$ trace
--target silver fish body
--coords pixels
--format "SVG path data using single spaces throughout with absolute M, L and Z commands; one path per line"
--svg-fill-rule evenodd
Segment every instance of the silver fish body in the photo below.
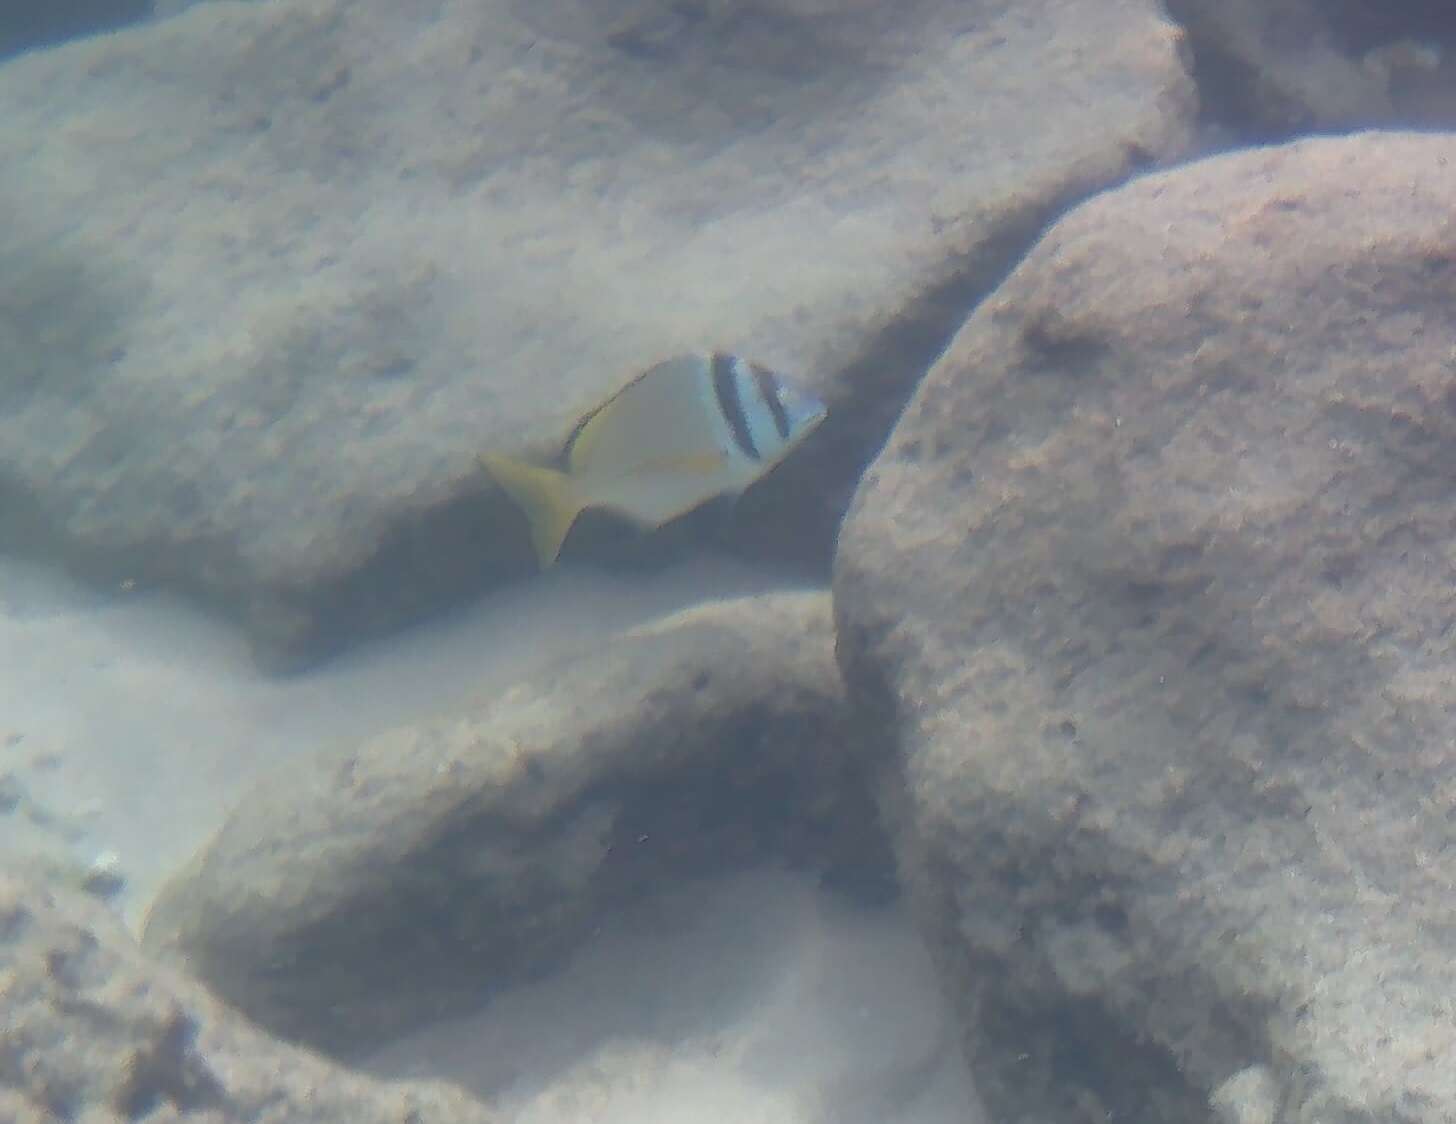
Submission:
M 575 518 L 586 508 L 605 508 L 646 528 L 655 528 L 719 496 L 736 495 L 770 471 L 826 418 L 825 405 L 767 368 L 730 354 L 710 353 L 677 356 L 654 365 L 581 419 L 567 440 L 555 469 L 496 455 L 481 456 L 481 463 L 527 517 L 535 550 L 542 567 L 552 565 Z

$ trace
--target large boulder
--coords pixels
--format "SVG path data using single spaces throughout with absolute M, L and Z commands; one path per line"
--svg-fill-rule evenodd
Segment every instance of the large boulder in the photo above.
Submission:
M 145 945 L 186 962 L 215 991 L 276 1034 L 351 1055 L 423 1023 L 478 1007 L 491 989 L 553 966 L 590 931 L 603 910 L 687 876 L 727 870 L 770 858 L 797 862 L 862 893 L 893 892 L 894 876 L 864 789 L 834 658 L 827 593 L 751 597 L 690 610 L 632 632 L 465 711 L 406 727 L 287 770 L 249 795 L 195 862 L 165 887 L 147 917 Z
M 261 1124 L 487 1124 L 497 1117 L 460 1090 L 442 1084 L 376 1081 L 350 1072 L 306 1052 L 276 1042 L 212 998 L 202 987 L 146 960 L 112 914 L 87 897 L 3 873 L 0 877 L 0 993 L 3 997 L 4 1049 L 0 1051 L 0 1118 L 15 1124 L 48 1124 L 55 1121 L 161 1121 L 202 1124 L 244 1120 Z
M 200 4 L 137 29 L 12 60 L 0 68 L 0 207 L 9 218 L 0 230 L 0 545 L 66 563 L 99 579 L 188 589 L 246 623 L 265 658 L 296 663 L 448 605 L 530 568 L 520 517 L 477 468 L 479 450 L 547 454 L 583 412 L 647 364 L 691 346 L 735 349 L 803 378 L 829 402 L 833 420 L 741 513 L 745 538 L 786 558 L 825 561 L 854 480 L 946 335 L 1057 208 L 1143 165 L 1183 150 L 1196 108 L 1177 33 L 1154 0 L 870 3 L 862 0 L 601 4 L 463 0 L 403 7 L 391 0 L 291 0 L 264 4 Z
M 1456 748 L 1451 626 L 1456 611 L 1456 137 L 1372 133 L 1223 156 L 1136 181 L 1071 211 L 972 318 L 921 388 L 859 492 L 841 540 L 833 590 L 846 685 L 872 724 L 895 742 L 879 787 L 917 907 L 959 1002 L 976 1079 L 996 1120 L 1204 1120 L 1213 1104 L 1226 1121 L 1449 1121 L 1456 1118 Z

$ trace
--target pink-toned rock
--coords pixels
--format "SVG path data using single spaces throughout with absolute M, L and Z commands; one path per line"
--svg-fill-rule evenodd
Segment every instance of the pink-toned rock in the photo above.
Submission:
M 1373 133 L 1230 155 L 1141 179 L 1071 211 L 971 319 L 922 387 L 862 486 L 842 536 L 834 585 L 840 656 L 852 694 L 893 743 L 881 788 L 919 908 L 959 999 L 977 1080 L 996 1119 L 1207 1120 L 1209 1096 L 1227 1121 L 1451 1121 L 1456 1113 L 1456 713 L 1456 138 Z

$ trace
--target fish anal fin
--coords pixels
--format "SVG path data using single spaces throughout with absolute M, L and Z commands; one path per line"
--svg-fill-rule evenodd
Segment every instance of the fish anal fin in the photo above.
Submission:
M 492 454 L 483 454 L 478 457 L 479 463 L 526 517 L 534 550 L 542 569 L 550 567 L 557 559 L 567 534 L 584 506 L 573 487 L 570 476 L 557 470 L 531 464 L 514 458 Z

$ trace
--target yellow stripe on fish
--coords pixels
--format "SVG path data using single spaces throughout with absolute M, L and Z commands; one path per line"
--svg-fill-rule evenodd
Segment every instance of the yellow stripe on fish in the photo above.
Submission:
M 500 455 L 481 455 L 480 463 L 526 516 L 535 552 L 543 569 L 553 564 L 574 521 L 586 508 L 604 508 L 651 530 L 719 496 L 736 495 L 771 470 L 826 418 L 825 405 L 766 368 L 730 354 L 686 354 L 657 363 L 583 417 L 568 436 L 556 469 Z

